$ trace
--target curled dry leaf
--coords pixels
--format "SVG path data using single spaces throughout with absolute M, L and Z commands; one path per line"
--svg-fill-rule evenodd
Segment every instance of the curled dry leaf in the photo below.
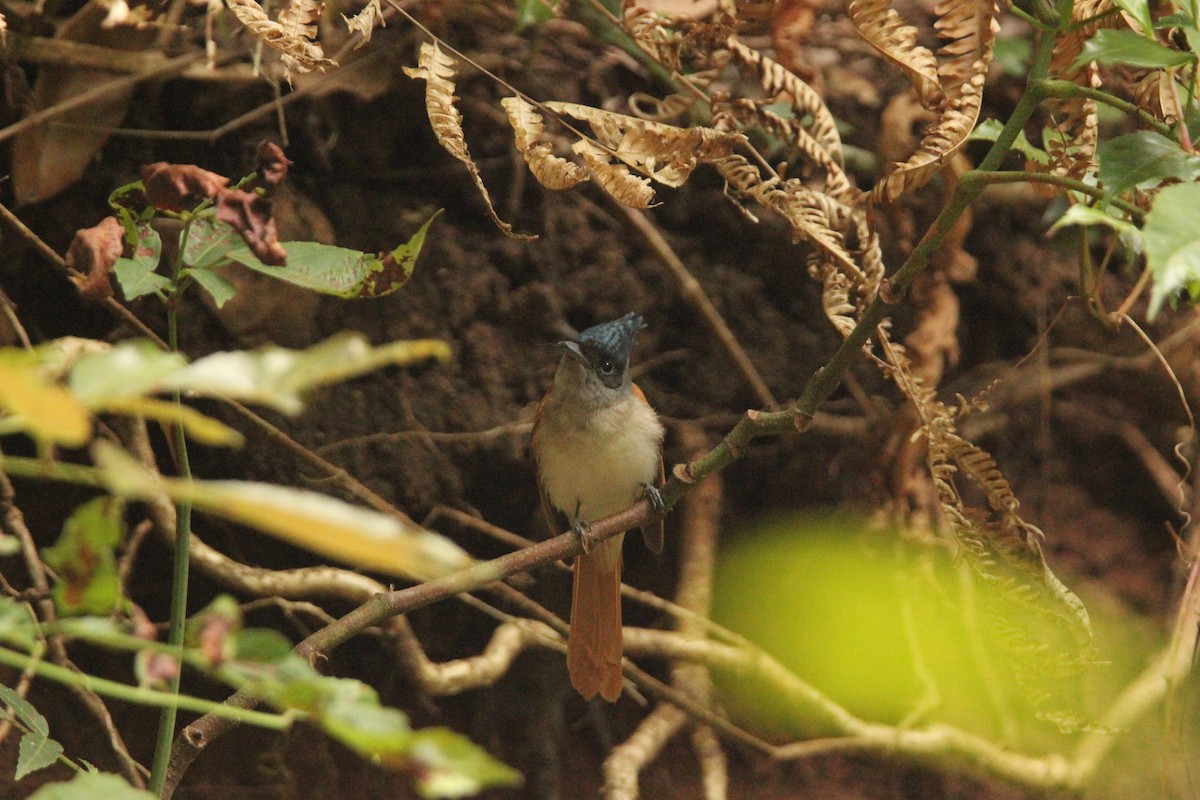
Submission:
M 500 219 L 493 206 L 491 199 L 477 167 L 470 155 L 462 128 L 462 117 L 456 106 L 455 85 L 455 61 L 443 52 L 437 44 L 426 42 L 421 45 L 417 68 L 404 67 L 405 74 L 414 79 L 426 81 L 426 106 L 432 129 L 443 148 L 466 166 L 482 196 L 493 222 L 510 238 L 523 239 L 537 238 L 526 234 L 514 233 L 512 225 Z
M 323 5 L 315 0 L 294 0 L 279 16 L 278 22 L 270 19 L 260 5 L 252 0 L 225 0 L 226 4 L 242 24 L 257 38 L 265 44 L 279 51 L 288 76 L 294 73 L 303 73 L 315 70 L 323 72 L 326 67 L 337 67 L 337 62 L 326 58 L 320 44 L 315 41 L 316 27 Z
M 651 179 L 671 187 L 681 186 L 699 163 L 715 161 L 732 153 L 735 146 L 744 141 L 743 135 L 704 127 L 681 128 L 573 103 L 547 102 L 543 107 L 588 123 L 602 147 L 573 148 L 578 152 L 585 150 L 590 154 L 588 164 L 604 155 L 603 163 L 614 157 Z
M 197 199 L 214 197 L 228 186 L 227 178 L 192 165 L 157 162 L 141 167 L 139 171 L 147 200 L 157 209 L 178 212 L 193 204 Z
M 983 89 L 998 24 L 994 0 L 939 0 L 934 9 L 938 17 L 935 26 L 944 42 L 938 53 L 948 59 L 940 65 L 938 74 L 946 100 L 937 120 L 925 133 L 918 150 L 878 183 L 868 196 L 871 202 L 893 202 L 901 195 L 925 184 L 940 170 L 948 158 L 963 145 L 976 123 L 982 102 Z
M 112 296 L 112 291 L 109 276 L 117 259 L 121 256 L 124 248 L 124 229 L 117 217 L 109 216 L 93 227 L 78 230 L 69 248 L 65 259 L 68 266 L 84 275 L 78 282 L 79 293 L 90 299 L 102 299 Z
M 271 202 L 264 197 L 238 189 L 229 189 L 221 192 L 216 199 L 215 214 L 217 219 L 231 226 L 240 234 L 256 257 L 265 264 L 276 266 L 286 265 L 287 253 L 278 240 Z
M 257 147 L 256 154 L 256 172 L 259 185 L 267 189 L 272 189 L 282 183 L 286 178 L 289 167 L 293 162 L 286 158 L 283 150 L 273 142 L 264 139 Z
M 814 153 L 809 156 L 820 162 L 831 162 L 841 165 L 844 159 L 840 137 L 834 118 L 819 93 L 780 64 L 743 44 L 734 37 L 730 37 L 726 45 L 736 60 L 754 72 L 765 92 L 772 98 L 790 101 L 793 109 L 793 117 L 789 124 L 795 132 L 794 139 L 806 138 L 799 135 L 806 134 L 824 151 L 824 155 Z M 807 126 L 798 122 L 807 116 L 812 119 Z
M 534 106 L 519 97 L 515 96 L 500 100 L 514 132 L 515 145 L 525 158 L 531 172 L 542 185 L 553 190 L 567 189 L 589 179 L 588 171 L 578 164 L 554 155 L 549 144 L 539 141 L 543 128 L 543 119 Z
M 362 10 L 352 17 L 348 17 L 343 14 L 343 19 L 350 31 L 360 33 L 362 38 L 354 48 L 358 49 L 367 44 L 370 40 L 376 24 L 383 28 L 386 24 L 383 15 L 380 0 L 370 0 Z
M 587 166 L 596 177 L 598 181 L 615 199 L 623 204 L 636 208 L 651 208 L 654 195 L 647 178 L 641 178 L 633 174 L 622 164 L 615 164 L 611 162 L 612 155 L 605 149 L 586 139 L 580 139 L 571 148 L 582 157 Z
M 946 100 L 938 73 L 938 62 L 931 50 L 917 44 L 918 30 L 904 20 L 892 6 L 891 0 L 850 0 L 847 8 L 852 21 L 860 34 L 883 56 L 898 66 L 910 80 L 925 108 L 936 109 L 941 108 Z

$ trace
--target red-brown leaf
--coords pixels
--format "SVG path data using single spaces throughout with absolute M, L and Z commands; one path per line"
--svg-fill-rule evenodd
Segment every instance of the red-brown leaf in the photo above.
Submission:
M 119 220 L 113 216 L 108 216 L 94 227 L 78 230 L 66 254 L 66 264 L 84 276 L 78 280 L 78 288 L 81 294 L 90 299 L 103 299 L 112 295 L 112 288 L 109 279 L 109 275 L 116 261 L 122 254 L 124 247 L 124 230 Z
M 256 170 L 259 184 L 268 189 L 274 188 L 285 180 L 289 167 L 293 162 L 286 158 L 283 150 L 273 142 L 264 140 L 257 146 L 256 159 L 257 163 Z
M 287 253 L 279 243 L 270 201 L 258 195 L 238 189 L 225 189 L 217 195 L 215 211 L 217 219 L 230 225 L 241 235 L 250 249 L 264 264 L 282 266 L 286 264 Z
M 146 196 L 150 203 L 160 210 L 181 211 L 199 199 L 214 197 L 228 186 L 228 179 L 193 165 L 157 162 L 142 167 L 140 173 Z

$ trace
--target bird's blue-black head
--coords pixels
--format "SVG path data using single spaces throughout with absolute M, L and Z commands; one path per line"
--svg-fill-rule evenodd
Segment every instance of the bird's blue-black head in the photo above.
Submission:
M 618 319 L 596 325 L 585 330 L 572 343 L 565 343 L 569 351 L 574 350 L 587 364 L 604 385 L 612 389 L 619 388 L 626 380 L 630 355 L 636 340 L 637 332 L 646 327 L 642 316 L 632 312 Z

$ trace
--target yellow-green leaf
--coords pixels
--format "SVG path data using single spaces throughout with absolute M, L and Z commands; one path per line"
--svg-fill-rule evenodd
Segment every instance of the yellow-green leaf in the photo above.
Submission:
M 0 350 L 0 408 L 12 415 L 11 426 L 4 426 L 9 430 L 20 430 L 43 442 L 71 447 L 81 446 L 90 438 L 92 422 L 88 410 L 68 390 L 44 376 L 35 355 L 14 349 Z
M 133 416 L 139 416 L 169 425 L 181 424 L 189 437 L 202 444 L 216 446 L 240 446 L 245 439 L 240 432 L 188 406 L 149 397 L 112 398 L 95 410 Z

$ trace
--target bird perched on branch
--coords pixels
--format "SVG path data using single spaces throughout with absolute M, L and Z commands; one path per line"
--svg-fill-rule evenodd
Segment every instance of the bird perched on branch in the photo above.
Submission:
M 645 495 L 659 513 L 665 508 L 657 487 L 664 478 L 662 455 L 663 426 L 638 386 L 629 377 L 629 359 L 638 331 L 646 326 L 640 315 L 632 314 L 586 329 L 574 339 L 557 343 L 562 354 L 553 383 L 538 407 L 530 445 L 536 460 L 543 511 L 553 532 L 561 529 L 557 514 L 561 514 L 581 538 L 585 552 L 574 560 L 574 585 L 567 653 L 568 670 L 573 686 L 588 700 L 597 693 L 614 702 L 622 692 L 621 566 L 623 533 L 599 543 L 590 538 L 590 522 L 624 510 Z M 646 547 L 657 554 L 663 548 L 663 526 L 661 517 L 641 528 Z

